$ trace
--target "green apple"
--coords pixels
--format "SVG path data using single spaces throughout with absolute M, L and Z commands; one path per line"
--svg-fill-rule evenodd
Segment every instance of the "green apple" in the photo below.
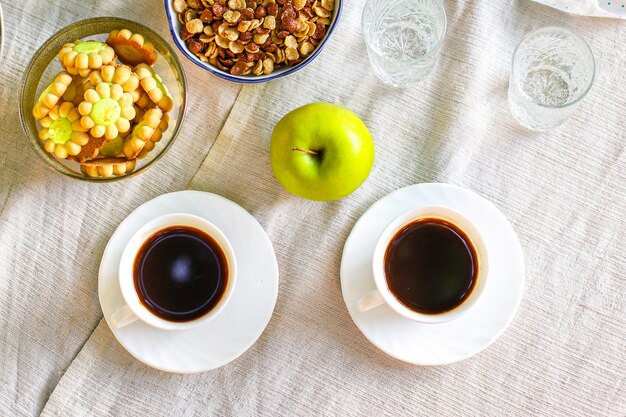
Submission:
M 275 127 L 273 132 L 270 149 L 272 168 L 277 179 L 288 191 L 303 198 L 321 201 L 337 200 L 350 194 L 360 187 L 367 178 L 373 165 L 375 152 L 373 140 L 367 128 L 357 115 L 349 109 L 334 104 L 321 102 L 309 104 L 294 110 L 283 117 Z

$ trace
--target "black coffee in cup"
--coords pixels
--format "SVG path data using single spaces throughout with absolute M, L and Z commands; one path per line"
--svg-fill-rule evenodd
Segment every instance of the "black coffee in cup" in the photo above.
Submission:
M 447 221 L 436 218 L 423 218 L 408 224 L 399 230 L 390 241 L 385 254 L 385 274 L 388 288 L 401 304 L 418 313 L 435 315 L 451 311 L 463 303 L 470 295 L 476 284 L 478 273 L 478 260 L 475 248 L 466 234 L 457 226 Z
M 190 321 L 201 317 L 211 311 L 220 301 L 226 289 L 229 271 L 226 255 L 218 243 L 205 232 L 188 226 L 174 226 L 159 231 L 146 240 L 139 250 L 134 263 L 133 271 L 135 288 L 141 302 L 150 312 L 163 319 L 176 322 Z

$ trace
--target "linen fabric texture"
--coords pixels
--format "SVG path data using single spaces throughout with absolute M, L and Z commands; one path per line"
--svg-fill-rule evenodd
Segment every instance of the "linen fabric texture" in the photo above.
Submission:
M 600 7 L 599 0 L 533 0 L 539 3 L 569 13 L 586 16 L 626 19 L 626 13 L 618 14 L 613 12 L 611 8 L 604 8 Z M 609 6 L 613 3 L 609 2 L 605 3 Z
M 25 69 L 37 49 L 58 30 L 79 20 L 101 16 L 117 16 L 138 21 L 154 29 L 166 39 L 170 38 L 162 1 L 54 1 L 27 0 L 19 2 L 3 2 L 5 47 L 0 67 L 0 139 L 0 264 L 0 416 L 30 416 L 39 414 L 59 381 L 103 317 L 97 297 L 97 276 L 101 257 L 108 240 L 120 222 L 133 210 L 144 202 L 161 194 L 186 188 L 222 127 L 239 91 L 239 86 L 215 81 L 207 88 L 199 88 L 207 82 L 207 74 L 180 55 L 188 82 L 188 111 L 178 138 L 165 157 L 139 176 L 111 184 L 92 184 L 68 178 L 51 170 L 35 153 L 22 131 L 18 113 L 19 88 Z M 65 415 L 81 415 L 78 409 Z
M 50 173 L 15 133 L 19 129 L 14 115 L 3 113 L 2 133 L 12 151 L 0 155 L 5 190 L 0 231 L 0 324 L 0 406 L 17 414 L 116 416 L 308 416 L 313 415 L 626 416 L 626 239 L 626 156 L 624 127 L 626 34 L 622 22 L 575 17 L 526 1 L 459 1 L 445 1 L 449 24 L 436 69 L 421 85 L 401 90 L 384 86 L 370 70 L 359 23 L 365 1 L 345 1 L 343 19 L 323 53 L 305 69 L 285 79 L 243 88 L 218 135 L 236 89 L 186 64 L 192 103 L 179 141 L 158 167 L 130 182 L 101 186 L 78 184 Z M 509 218 L 524 248 L 527 272 L 525 293 L 519 312 L 507 331 L 489 348 L 470 359 L 445 367 L 419 367 L 396 361 L 370 344 L 351 321 L 341 294 L 339 275 L 342 247 L 354 224 L 371 204 L 395 189 L 421 182 L 447 182 L 468 188 L 491 200 Z M 218 370 L 192 375 L 167 374 L 142 365 L 120 346 L 101 317 L 96 291 L 98 261 L 113 229 L 138 204 L 166 191 L 184 188 L 210 146 L 209 152 L 189 187 L 222 195 L 242 205 L 258 219 L 274 244 L 281 274 L 278 302 L 270 324 L 255 345 L 239 358 Z M 289 194 L 274 180 L 268 156 L 272 127 L 293 108 L 315 101 L 331 101 L 354 110 L 369 128 L 376 142 L 376 163 L 368 180 L 357 192 L 339 201 L 323 203 L 303 200 Z M 507 107 L 507 86 L 513 49 L 526 33 L 547 24 L 571 26 L 590 42 L 600 69 L 594 87 L 569 123 L 549 133 L 532 133 L 517 125 Z M 71 1 L 60 6 L 27 0 L 28 8 L 8 7 L 10 31 L 27 30 L 18 23 L 57 13 L 59 27 L 70 22 L 82 3 Z M 97 1 L 93 14 L 131 15 L 165 32 L 165 19 L 159 0 L 144 5 Z M 16 82 L 30 52 L 11 41 L 2 74 L 3 106 L 17 107 L 10 85 Z M 40 44 L 46 36 L 31 29 L 26 33 Z M 56 25 L 42 22 L 44 31 Z

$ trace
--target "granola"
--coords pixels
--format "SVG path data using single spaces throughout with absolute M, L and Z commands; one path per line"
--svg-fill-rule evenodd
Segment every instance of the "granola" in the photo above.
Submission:
M 183 26 L 181 36 L 190 51 L 199 59 L 233 75 L 266 75 L 281 67 L 296 65 L 311 54 L 326 34 L 335 5 L 333 0 L 257 0 L 253 1 L 237 0 L 173 0 L 173 8 L 178 14 L 178 19 Z

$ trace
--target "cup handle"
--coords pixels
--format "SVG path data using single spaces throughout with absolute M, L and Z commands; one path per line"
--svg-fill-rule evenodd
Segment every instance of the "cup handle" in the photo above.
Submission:
M 138 318 L 126 304 L 124 306 L 115 311 L 111 317 L 111 321 L 113 325 L 117 328 L 121 328 L 126 326 L 136 321 Z
M 384 298 L 378 290 L 374 290 L 362 297 L 357 303 L 357 309 L 361 312 L 365 312 L 377 307 L 385 303 Z

